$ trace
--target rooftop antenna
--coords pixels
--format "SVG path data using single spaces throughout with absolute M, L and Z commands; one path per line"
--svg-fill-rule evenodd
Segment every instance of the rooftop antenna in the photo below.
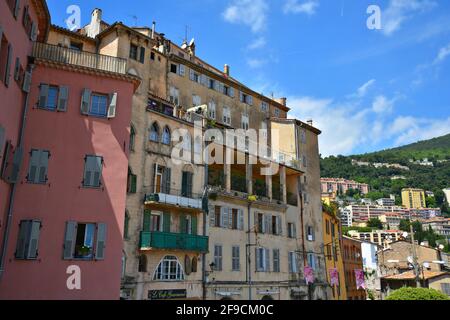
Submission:
M 345 1 L 346 0 L 342 0 L 341 7 L 341 17 L 344 17 Z
M 134 26 L 137 26 L 138 17 L 135 15 L 133 15 L 131 16 L 134 21 Z

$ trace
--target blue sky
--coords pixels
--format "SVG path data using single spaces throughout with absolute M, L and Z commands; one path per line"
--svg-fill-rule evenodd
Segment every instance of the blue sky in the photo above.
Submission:
M 291 116 L 306 120 L 311 118 L 323 132 L 320 139 L 321 153 L 325 155 L 363 153 L 391 147 L 450 133 L 450 1 L 440 0 L 201 0 L 104 1 L 48 0 L 53 24 L 65 25 L 66 8 L 73 4 L 81 6 L 82 24 L 88 24 L 92 8 L 99 7 L 103 9 L 103 19 L 108 22 L 121 21 L 129 25 L 150 26 L 154 19 L 157 24 L 157 31 L 165 33 L 173 42 L 181 43 L 188 25 L 188 37 L 196 40 L 198 56 L 219 68 L 226 63 L 231 65 L 231 75 L 264 95 L 284 96 L 288 98 L 288 105 L 292 108 Z M 371 3 L 381 8 L 381 30 L 369 30 L 365 24 L 369 16 L 366 12 Z

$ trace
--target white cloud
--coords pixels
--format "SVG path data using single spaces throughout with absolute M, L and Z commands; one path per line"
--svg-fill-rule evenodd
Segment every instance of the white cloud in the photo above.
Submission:
M 450 56 L 450 44 L 449 44 L 445 47 L 441 48 L 433 64 L 438 64 L 442 62 L 449 56 Z
M 266 45 L 266 39 L 262 36 L 255 39 L 255 40 L 250 43 L 247 47 L 248 50 L 254 50 L 262 48 Z
M 385 97 L 386 96 L 380 95 L 375 98 L 373 102 L 372 107 L 373 112 L 378 113 L 388 113 L 392 112 L 394 105 L 395 100 L 394 99 L 390 100 Z
M 390 0 L 388 7 L 382 12 L 382 19 L 383 33 L 388 36 L 392 35 L 392 34 L 400 29 L 402 24 L 408 19 L 412 18 L 416 13 L 423 12 L 433 8 L 438 4 L 434 1 L 430 0 Z
M 261 67 L 267 63 L 267 60 L 264 59 L 250 58 L 246 60 L 249 67 L 255 69 Z
M 370 88 L 371 87 L 375 84 L 376 80 L 375 79 L 371 79 L 359 88 L 358 87 L 357 93 L 358 97 L 364 97 L 367 93 Z
M 246 25 L 246 26 L 250 27 L 253 32 L 259 32 L 266 28 L 267 18 L 268 5 L 266 0 L 233 0 L 232 4 L 227 7 L 223 13 L 223 17 L 227 22 Z
M 446 119 L 428 119 L 409 116 L 399 116 L 393 119 L 390 115 L 385 117 L 381 114 L 374 115 L 372 107 L 364 107 L 356 100 L 351 100 L 345 103 L 336 102 L 331 99 L 324 99 L 309 97 L 295 97 L 288 97 L 288 104 L 291 109 L 290 115 L 301 120 L 313 119 L 315 127 L 319 128 L 322 132 L 320 136 L 320 153 L 324 156 L 343 154 L 344 155 L 354 154 L 362 151 L 376 150 L 390 146 L 398 146 L 432 138 L 450 133 L 450 117 Z M 389 100 L 380 98 L 380 101 Z
M 295 14 L 299 13 L 303 13 L 308 15 L 312 15 L 316 13 L 316 10 L 319 5 L 319 1 L 317 0 L 307 0 L 299 2 L 299 0 L 287 0 L 284 5 L 283 10 L 285 14 L 291 13 Z

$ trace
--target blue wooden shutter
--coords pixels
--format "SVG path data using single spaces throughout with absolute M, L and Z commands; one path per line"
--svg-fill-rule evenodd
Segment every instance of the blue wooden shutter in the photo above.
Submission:
M 66 229 L 64 241 L 63 259 L 65 260 L 69 260 L 73 258 L 73 254 L 76 240 L 77 226 L 77 222 L 73 221 L 68 221 L 66 224 Z
M 86 186 L 92 186 L 93 184 L 93 179 L 94 171 L 93 173 L 94 168 L 93 163 L 93 157 L 91 156 L 86 156 L 85 159 L 85 165 L 83 179 L 83 185 Z
M 244 230 L 244 216 L 243 211 L 242 209 L 238 209 L 238 230 Z
M 96 157 L 93 157 L 93 174 L 93 185 L 94 187 L 98 187 L 101 185 L 101 181 L 103 162 L 103 158 L 98 156 L 94 156 Z
M 98 260 L 103 260 L 105 257 L 106 237 L 107 225 L 104 223 L 99 223 L 97 226 L 97 235 L 96 240 L 95 255 L 95 259 Z
M 41 108 L 46 108 L 47 106 L 48 97 L 49 85 L 47 84 L 41 84 L 40 87 L 39 96 L 39 100 L 38 107 Z
M 107 113 L 107 118 L 114 118 L 116 115 L 117 98 L 118 94 L 117 93 L 114 93 L 110 94 L 110 101 Z
M 89 114 L 90 102 L 91 97 L 91 93 L 92 93 L 90 89 L 83 89 L 81 103 L 81 113 L 86 115 Z
M 179 73 L 180 76 L 184 76 L 185 74 L 185 66 L 181 64 L 180 64 L 178 69 Z
M 10 44 L 8 44 L 7 51 L 7 58 L 5 67 L 4 82 L 7 87 L 9 86 L 11 73 L 10 72 L 12 56 L 12 45 Z
M 29 72 L 25 72 L 23 83 L 22 90 L 27 93 L 31 92 L 30 91 L 31 83 L 31 73 Z
M 210 225 L 210 227 L 215 227 L 216 225 L 216 221 L 215 206 L 211 206 L 213 205 L 209 206 Z
M 262 271 L 260 267 L 260 262 L 261 258 L 260 255 L 262 251 L 260 251 L 260 248 L 255 248 L 255 263 L 256 271 Z
M 265 272 L 269 272 L 270 270 L 270 250 L 268 249 L 264 249 L 265 266 L 264 270 Z
M 68 98 L 68 87 L 66 86 L 60 86 L 59 89 L 59 94 L 58 98 L 57 111 L 64 112 L 68 111 L 67 110 Z
M 29 244 L 26 258 L 31 259 L 36 259 L 38 255 L 39 235 L 40 237 L 41 222 L 36 220 L 32 220 L 31 223 L 30 233 L 28 243 Z

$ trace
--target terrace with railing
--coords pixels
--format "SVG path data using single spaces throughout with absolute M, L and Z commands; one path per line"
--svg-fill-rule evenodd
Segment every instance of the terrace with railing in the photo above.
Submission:
M 65 64 L 94 69 L 108 72 L 117 73 L 125 75 L 127 71 L 127 60 L 121 58 L 87 52 L 44 43 L 36 42 L 33 45 L 32 57 L 50 61 Z
M 144 187 L 144 204 L 153 204 L 172 205 L 180 207 L 196 209 L 202 209 L 202 195 L 200 194 L 194 193 L 190 190 L 185 188 L 181 190 L 171 188 L 169 189 L 163 185 L 161 186 L 152 186 Z

